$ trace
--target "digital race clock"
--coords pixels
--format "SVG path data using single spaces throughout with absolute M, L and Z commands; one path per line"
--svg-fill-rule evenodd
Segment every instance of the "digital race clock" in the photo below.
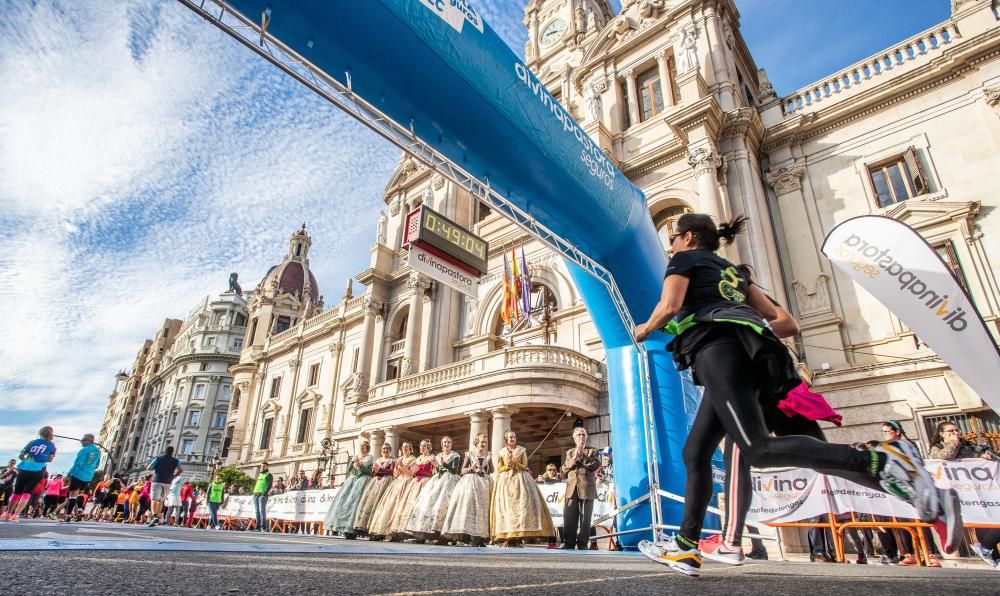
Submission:
M 428 246 L 432 248 L 460 264 L 469 268 L 480 274 L 487 270 L 488 243 L 459 225 L 426 206 L 422 206 L 408 215 L 405 241 Z

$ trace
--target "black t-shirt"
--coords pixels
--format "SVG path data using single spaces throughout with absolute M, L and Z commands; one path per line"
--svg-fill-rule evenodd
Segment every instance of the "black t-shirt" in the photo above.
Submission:
M 154 472 L 154 481 L 161 484 L 172 484 L 175 470 L 179 467 L 179 460 L 171 456 L 162 453 L 153 460 L 151 466 Z
M 745 303 L 749 293 L 749 277 L 745 269 L 734 265 L 711 251 L 699 249 L 681 252 L 674 254 L 668 264 L 666 276 L 681 275 L 690 279 L 683 304 L 676 317 L 681 322 L 702 310 L 711 307 L 722 307 Z

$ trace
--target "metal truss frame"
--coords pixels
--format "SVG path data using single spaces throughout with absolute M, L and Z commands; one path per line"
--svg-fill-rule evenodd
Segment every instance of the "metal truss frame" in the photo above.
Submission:
M 642 412 L 645 423 L 644 432 L 649 480 L 648 495 L 632 501 L 616 511 L 616 515 L 647 500 L 651 503 L 651 526 L 620 534 L 651 531 L 655 541 L 660 542 L 663 530 L 671 528 L 663 524 L 655 423 L 653 415 L 651 387 L 647 349 L 635 339 L 635 324 L 613 276 L 605 267 L 537 220 L 490 186 L 489 180 L 480 180 L 442 154 L 416 135 L 411 122 L 406 125 L 397 122 L 353 91 L 351 74 L 346 72 L 344 85 L 308 61 L 267 32 L 271 17 L 270 10 L 263 12 L 259 24 L 238 12 L 222 0 L 177 0 L 182 4 L 278 68 L 378 134 L 464 189 L 477 199 L 505 215 L 523 230 L 597 279 L 606 287 L 624 326 L 636 349 L 636 359 L 640 374 Z

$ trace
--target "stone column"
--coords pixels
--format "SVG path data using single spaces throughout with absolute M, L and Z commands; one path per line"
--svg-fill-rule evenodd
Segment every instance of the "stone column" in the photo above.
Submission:
M 721 222 L 725 218 L 727 210 L 723 206 L 717 180 L 718 169 L 722 163 L 720 155 L 710 143 L 704 143 L 697 147 L 688 146 L 687 157 L 688 162 L 695 170 L 697 189 L 700 200 L 700 211 L 715 217 L 717 222 Z
M 412 292 L 409 302 L 409 309 L 406 334 L 406 341 L 402 366 L 401 376 L 407 376 L 418 372 L 418 360 L 420 352 L 420 332 L 424 290 L 427 286 L 427 280 L 416 271 L 411 271 L 408 281 L 407 286 Z
M 634 69 L 630 69 L 625 73 L 625 77 L 627 94 L 629 120 L 632 126 L 640 122 L 638 107 L 638 95 Z
M 511 416 L 517 412 L 516 409 L 505 406 L 488 409 L 492 417 L 491 448 L 492 453 L 496 453 L 504 444 L 503 436 L 506 431 L 511 429 Z
M 385 431 L 381 429 L 370 431 L 371 438 L 371 453 L 375 454 L 376 457 L 380 456 L 381 448 L 385 441 Z
M 661 87 L 661 91 L 665 106 L 672 106 L 678 104 L 678 98 L 673 97 L 673 94 L 668 65 L 668 57 L 665 51 L 655 56 L 657 64 Z
M 363 327 L 359 355 L 359 359 L 354 386 L 351 390 L 354 401 L 365 401 L 368 389 L 372 364 L 373 338 L 376 315 L 380 313 L 380 304 L 376 302 L 370 296 L 365 298 L 363 305 Z
M 466 413 L 470 420 L 469 449 L 468 450 L 473 451 L 473 441 L 476 436 L 481 433 L 488 435 L 487 423 L 488 419 L 488 413 L 482 410 Z
M 381 430 L 385 442 L 389 443 L 392 449 L 392 456 L 395 457 L 399 456 L 400 441 L 397 427 L 387 427 Z

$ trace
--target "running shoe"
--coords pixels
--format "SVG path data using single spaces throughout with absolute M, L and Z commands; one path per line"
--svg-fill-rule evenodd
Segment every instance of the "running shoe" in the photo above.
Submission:
M 734 547 L 726 544 L 720 535 L 714 535 L 706 539 L 699 541 L 699 549 L 703 557 L 712 560 L 732 565 L 742 565 L 745 560 L 744 552 L 742 547 Z
M 146 524 L 147 526 L 148 527 L 156 527 L 159 523 L 158 517 L 154 517 L 149 520 L 150 521 Z
M 883 442 L 872 450 L 882 454 L 887 458 L 878 476 L 880 485 L 889 493 L 913 505 L 921 521 L 932 522 L 938 519 L 941 505 L 941 499 L 945 491 L 936 487 L 930 474 L 924 467 L 916 447 L 907 441 Z
M 1000 561 L 994 558 L 992 549 L 987 549 L 978 542 L 971 545 L 972 550 L 985 562 L 992 568 L 1000 568 Z
M 701 559 L 701 552 L 697 549 L 691 549 L 677 542 L 674 536 L 669 536 L 663 544 L 658 545 L 648 541 L 640 541 L 639 549 L 642 554 L 654 562 L 665 565 L 678 572 L 689 576 L 696 577 L 700 575 Z
M 943 494 L 940 500 L 941 508 L 941 515 L 933 523 L 933 529 L 938 534 L 945 553 L 952 554 L 963 539 L 963 525 L 961 511 L 961 501 L 955 489 L 937 489 Z

